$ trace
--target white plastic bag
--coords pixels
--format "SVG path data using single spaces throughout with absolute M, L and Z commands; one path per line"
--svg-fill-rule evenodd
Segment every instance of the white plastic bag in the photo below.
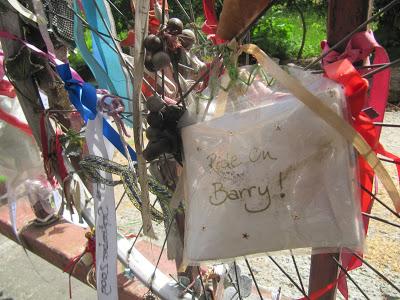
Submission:
M 19 129 L 1 120 L 0 121 L 0 174 L 6 177 L 9 184 L 14 188 L 15 188 L 29 178 L 37 178 L 39 174 L 43 174 L 43 162 L 38 148 L 32 136 L 28 135 Z M 6 96 L 0 95 L 0 108 L 7 113 L 19 119 L 22 123 L 27 123 L 17 98 L 10 98 Z
M 225 259 L 246 255 L 279 250 L 312 247 L 320 248 L 335 247 L 362 248 L 363 236 L 361 217 L 355 186 L 356 180 L 356 168 L 352 147 L 333 129 L 314 114 L 292 95 L 261 88 L 254 90 L 254 86 L 240 95 L 232 98 L 231 91 L 226 100 L 216 99 L 210 109 L 206 121 L 182 128 L 182 135 L 184 150 L 186 183 L 185 188 L 186 207 L 185 256 L 191 262 Z M 318 75 L 307 75 L 302 80 L 307 80 L 309 89 L 320 97 L 341 115 L 343 111 L 344 99 L 340 86 Z M 222 116 L 220 110 L 221 105 L 230 110 Z M 253 96 L 258 90 L 263 92 Z M 235 107 L 242 109 L 235 112 Z

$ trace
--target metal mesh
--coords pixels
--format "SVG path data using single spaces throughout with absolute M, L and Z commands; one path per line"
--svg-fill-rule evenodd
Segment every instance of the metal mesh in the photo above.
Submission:
M 44 5 L 47 9 L 50 26 L 57 38 L 66 43 L 71 47 L 75 47 L 74 38 L 74 15 L 71 9 L 72 5 L 72 0 L 44 0 Z

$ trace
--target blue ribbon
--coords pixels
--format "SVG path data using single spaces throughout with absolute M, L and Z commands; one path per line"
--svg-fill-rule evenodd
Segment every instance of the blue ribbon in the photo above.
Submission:
M 65 89 L 67 90 L 71 102 L 80 114 L 86 124 L 88 120 L 95 120 L 97 113 L 97 100 L 96 89 L 90 84 L 83 82 L 81 82 L 73 78 L 70 69 L 69 64 L 64 64 L 56 66 L 57 71 L 65 84 Z M 103 118 L 103 134 L 114 146 L 117 149 L 126 157 L 126 155 L 120 135 L 115 130 L 107 121 L 107 120 Z M 128 149 L 131 159 L 136 161 L 136 153 L 128 144 Z
M 126 108 L 130 107 L 128 102 L 125 98 L 132 98 L 132 93 L 133 89 L 132 84 L 127 78 L 121 63 L 119 55 L 110 46 L 114 45 L 111 37 L 105 36 L 100 37 L 98 34 L 92 34 L 92 52 L 93 56 L 106 73 L 115 88 L 117 95 L 121 96 Z M 82 1 L 86 19 L 90 26 L 103 33 L 108 33 L 108 29 L 112 29 L 112 25 L 108 11 L 104 0 L 93 0 L 91 1 Z M 100 88 L 108 89 L 114 93 L 116 93 L 106 86 L 100 86 Z M 98 79 L 98 74 L 94 72 L 94 76 Z

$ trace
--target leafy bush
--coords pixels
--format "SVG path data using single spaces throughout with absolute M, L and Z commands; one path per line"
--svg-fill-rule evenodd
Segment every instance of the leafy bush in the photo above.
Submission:
M 252 31 L 252 41 L 270 55 L 281 59 L 296 58 L 301 45 L 303 32 L 301 19 L 298 11 L 292 9 L 288 6 L 279 5 L 272 7 L 268 13 L 260 19 Z M 306 25 L 307 33 L 302 57 L 305 58 L 317 56 L 320 52 L 320 41 L 326 38 L 326 22 L 325 11 L 310 10 L 303 11 L 306 21 Z
M 375 33 L 377 39 L 388 51 L 392 59 L 400 57 L 400 8 L 398 4 L 382 15 L 378 20 L 377 25 L 377 29 Z M 391 2 L 391 0 L 375 0 L 375 10 L 379 9 L 385 6 Z
M 277 57 L 281 59 L 285 59 L 289 57 L 292 53 L 291 49 L 295 48 L 293 42 L 290 38 L 291 33 L 294 29 L 294 25 L 289 23 L 284 23 L 279 16 L 281 15 L 282 11 L 278 10 L 274 10 L 272 14 L 263 16 L 255 27 L 252 32 L 252 40 L 261 48 L 267 52 L 272 56 Z

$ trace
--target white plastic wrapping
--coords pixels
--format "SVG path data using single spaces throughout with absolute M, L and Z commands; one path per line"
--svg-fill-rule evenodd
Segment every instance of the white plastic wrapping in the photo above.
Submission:
M 51 186 L 44 176 L 40 179 L 30 179 L 26 180 L 24 184 L 31 207 L 37 219 L 41 222 L 45 222 L 55 215 L 55 205 L 52 206 L 50 199 L 53 194 L 53 190 Z
M 0 120 L 0 174 L 6 177 L 9 184 L 14 188 L 15 188 L 29 178 L 36 178 L 41 174 L 43 174 L 43 164 L 39 150 L 32 136 L 30 136 L 23 132 L 19 129 L 5 122 Z M 10 98 L 6 96 L 0 95 L 0 108 L 6 112 L 16 117 L 22 122 L 27 123 L 17 98 Z
M 333 129 L 314 114 L 292 95 L 269 89 L 262 80 L 256 80 L 249 89 L 242 85 L 234 88 L 226 95 L 220 93 L 211 105 L 205 121 L 183 128 L 182 135 L 184 150 L 186 214 L 185 241 L 185 256 L 189 262 L 195 262 L 233 258 L 239 256 L 288 249 L 311 247 L 317 248 L 342 247 L 361 250 L 363 243 L 363 234 L 360 210 L 355 187 L 356 179 L 356 168 L 352 147 Z M 304 73 L 300 79 L 311 90 L 342 115 L 344 110 L 344 97 L 340 86 L 321 76 Z

